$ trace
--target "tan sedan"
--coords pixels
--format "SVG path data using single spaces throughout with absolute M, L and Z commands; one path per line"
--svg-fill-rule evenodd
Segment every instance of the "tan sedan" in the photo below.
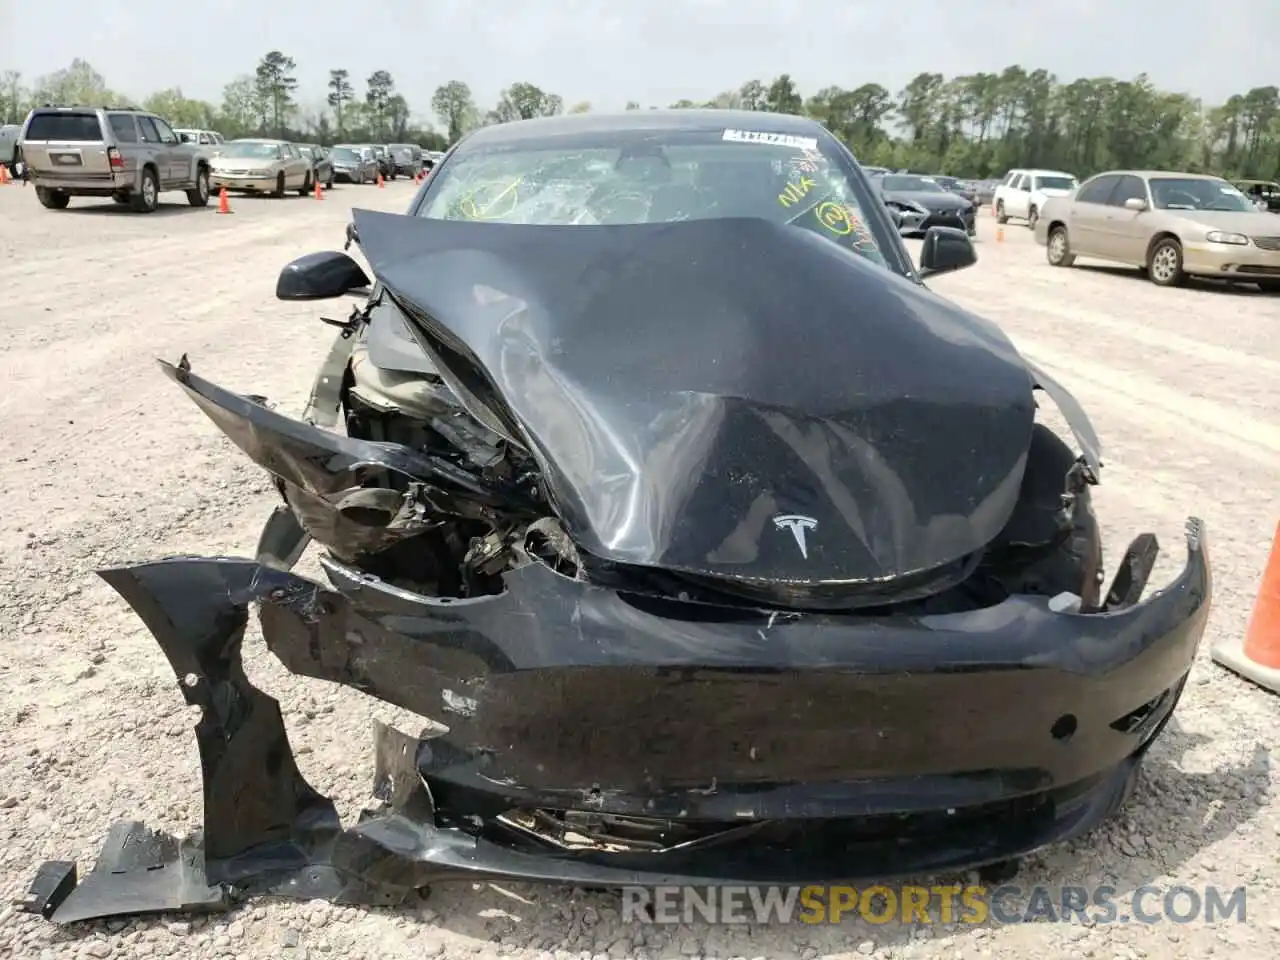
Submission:
M 1260 212 L 1249 198 L 1225 180 L 1207 175 L 1150 171 L 1108 171 L 1083 182 L 1071 195 L 1048 200 L 1034 229 L 1037 242 L 1046 247 L 1049 264 L 1070 267 L 1078 256 L 1104 259 L 1143 268 L 1153 282 L 1162 286 L 1179 286 L 1188 275 L 1254 283 L 1267 291 L 1280 291 L 1280 222 L 1274 214 Z
M 238 139 L 223 144 L 212 161 L 211 186 L 215 191 L 223 187 L 230 191 L 264 192 L 281 198 L 288 189 L 297 189 L 300 195 L 305 196 L 313 190 L 312 162 L 301 154 L 295 145 L 287 141 L 260 139 Z

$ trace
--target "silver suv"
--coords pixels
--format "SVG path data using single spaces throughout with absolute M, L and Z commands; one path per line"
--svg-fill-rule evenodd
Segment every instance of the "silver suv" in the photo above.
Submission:
M 158 208 L 160 191 L 184 190 L 191 206 L 207 206 L 210 194 L 210 165 L 207 147 L 183 142 L 163 119 L 148 112 L 130 108 L 61 107 L 47 106 L 34 109 L 27 118 L 19 141 L 23 159 L 41 204 L 50 209 L 65 209 L 73 196 L 108 197 L 143 214 Z

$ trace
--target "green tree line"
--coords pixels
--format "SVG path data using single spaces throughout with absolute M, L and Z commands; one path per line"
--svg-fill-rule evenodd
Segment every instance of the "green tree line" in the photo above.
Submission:
M 1016 166 L 1063 168 L 1081 176 L 1112 167 L 1153 168 L 1217 173 L 1228 177 L 1280 178 L 1280 93 L 1276 86 L 1257 87 L 1215 105 L 1155 87 L 1144 73 L 1126 81 L 1108 77 L 1061 81 L 1047 70 L 1015 67 L 948 78 L 939 73 L 921 72 L 896 94 L 874 81 L 850 88 L 829 85 L 805 97 L 788 73 L 767 82 L 752 80 L 703 102 L 684 100 L 669 106 L 759 110 L 812 116 L 844 140 L 864 163 L 980 177 L 996 175 Z M 229 81 L 218 104 L 186 97 L 178 87 L 153 93 L 138 105 L 161 114 L 176 125 L 213 128 L 228 136 L 268 135 L 328 143 L 344 140 L 383 142 L 413 141 L 439 150 L 479 125 L 566 113 L 562 98 L 525 81 L 503 89 L 492 109 L 479 109 L 467 84 L 454 80 L 437 87 L 429 103 L 441 129 L 419 121 L 388 70 L 376 70 L 361 82 L 344 69 L 329 69 L 324 106 L 306 109 L 297 102 L 297 63 L 280 51 L 271 51 L 248 73 Z M 0 70 L 0 117 L 19 121 L 33 103 L 131 103 L 113 92 L 87 62 L 77 59 L 68 67 L 26 84 L 17 72 Z M 569 106 L 567 113 L 590 111 L 589 102 Z M 638 100 L 626 108 L 642 109 Z

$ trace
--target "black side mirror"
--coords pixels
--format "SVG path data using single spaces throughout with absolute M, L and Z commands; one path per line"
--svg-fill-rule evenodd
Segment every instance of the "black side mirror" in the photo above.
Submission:
M 279 300 L 296 301 L 330 299 L 367 288 L 370 284 L 369 279 L 360 266 L 345 253 L 333 251 L 324 251 L 306 255 L 291 262 L 280 273 L 275 294 Z
M 920 255 L 920 267 L 918 273 L 921 279 L 969 267 L 977 263 L 977 253 L 965 230 L 949 227 L 930 227 L 926 233 Z

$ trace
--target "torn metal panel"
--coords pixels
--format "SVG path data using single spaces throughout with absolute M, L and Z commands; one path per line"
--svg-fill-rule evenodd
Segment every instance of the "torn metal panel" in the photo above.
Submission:
M 1101 444 L 1091 420 L 1081 404 L 1067 388 L 1036 364 L 1023 358 L 1035 387 L 1044 391 L 1054 402 L 1059 409 L 1080 446 L 1084 460 L 1091 472 L 1091 481 L 1096 483 L 1102 467 Z
M 318 428 L 275 412 L 261 403 L 226 390 L 192 373 L 185 357 L 178 365 L 157 361 L 165 375 L 180 385 L 201 410 L 252 460 L 277 477 L 315 495 L 335 494 L 361 485 L 371 471 L 386 470 L 407 477 L 433 481 L 453 487 L 482 502 L 502 502 L 500 496 L 448 462 L 398 445 L 354 438 Z

